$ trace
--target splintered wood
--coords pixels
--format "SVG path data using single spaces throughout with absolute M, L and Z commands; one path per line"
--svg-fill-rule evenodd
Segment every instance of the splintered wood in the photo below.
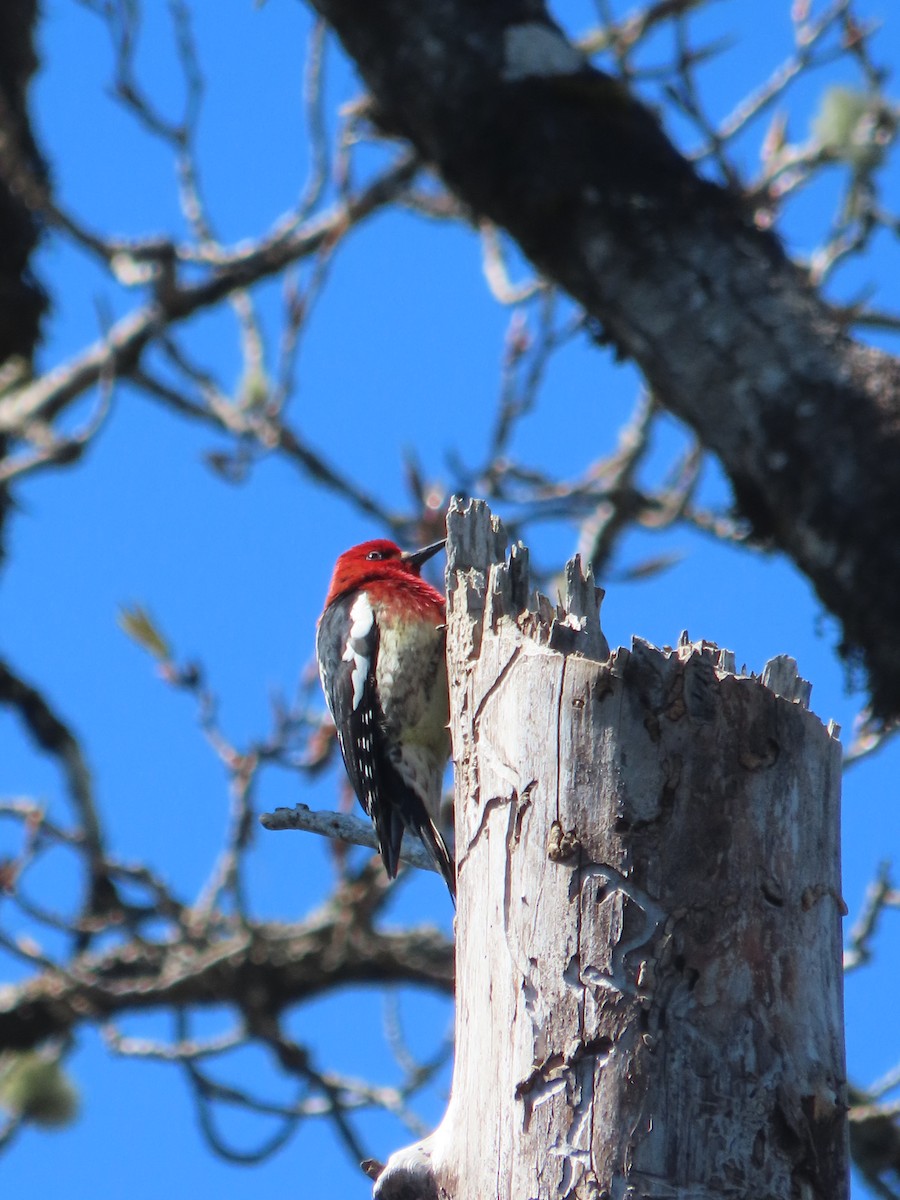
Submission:
M 806 707 L 810 692 L 790 659 L 775 660 L 759 678 L 735 674 L 733 656 L 704 641 L 659 649 L 639 640 L 609 655 L 598 621 L 599 593 L 575 560 L 567 570 L 566 597 L 559 605 L 529 594 L 527 554 L 517 546 L 506 562 L 504 532 L 482 503 L 448 515 L 448 656 L 455 772 L 458 873 L 456 1061 L 449 1109 L 433 1137 L 394 1156 L 376 1185 L 376 1196 L 470 1200 L 574 1197 L 640 1200 L 839 1200 L 846 1195 L 846 1094 L 842 1024 L 839 843 L 840 750 L 837 740 Z

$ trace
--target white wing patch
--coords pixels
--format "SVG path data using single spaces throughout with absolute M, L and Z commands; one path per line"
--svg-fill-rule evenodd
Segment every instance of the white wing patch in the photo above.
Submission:
M 362 699 L 365 685 L 370 669 L 369 647 L 368 638 L 374 624 L 374 613 L 365 591 L 361 592 L 350 610 L 351 625 L 346 646 L 341 659 L 352 664 L 351 673 L 351 681 L 353 690 L 352 701 L 352 710 L 356 710 Z

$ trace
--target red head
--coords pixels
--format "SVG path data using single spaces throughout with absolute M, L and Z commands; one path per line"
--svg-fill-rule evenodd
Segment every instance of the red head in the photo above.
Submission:
M 416 551 L 404 552 L 392 541 L 384 539 L 374 539 L 355 546 L 340 555 L 335 566 L 325 604 L 326 608 L 339 597 L 374 584 L 399 585 L 416 597 L 427 607 L 432 607 L 436 599 L 443 605 L 443 596 L 419 577 L 422 564 L 444 547 L 445 541 L 441 540 Z

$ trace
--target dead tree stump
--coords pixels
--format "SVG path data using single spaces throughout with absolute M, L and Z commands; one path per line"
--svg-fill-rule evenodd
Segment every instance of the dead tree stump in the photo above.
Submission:
M 482 503 L 449 513 L 448 628 L 458 867 L 456 1058 L 450 1107 L 433 1137 L 392 1157 L 375 1188 L 381 1200 L 580 1197 L 589 1200 L 841 1200 L 847 1195 L 846 1106 L 842 1011 L 839 845 L 840 752 L 837 737 L 805 708 L 809 690 L 789 659 L 776 659 L 759 678 L 736 675 L 732 655 L 704 642 L 660 650 L 640 640 L 607 656 L 593 581 L 570 563 L 564 607 L 528 595 L 527 554 L 519 545 L 505 563 L 505 535 Z

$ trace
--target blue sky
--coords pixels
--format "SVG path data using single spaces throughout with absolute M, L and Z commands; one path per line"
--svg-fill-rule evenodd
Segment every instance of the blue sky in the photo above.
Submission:
M 225 484 L 203 461 L 227 443 L 121 387 L 97 443 L 78 467 L 36 476 L 19 489 L 0 595 L 0 649 L 24 676 L 44 688 L 83 738 L 112 846 L 123 859 L 150 861 L 188 897 L 201 889 L 222 839 L 228 808 L 224 770 L 197 730 L 193 705 L 157 679 L 151 661 L 116 625 L 119 606 L 139 602 L 150 609 L 182 658 L 200 659 L 220 700 L 223 726 L 237 745 L 267 732 L 272 692 L 291 693 L 312 654 L 315 622 L 337 552 L 382 530 L 275 458 L 263 459 L 242 486 Z M 310 443 L 368 489 L 399 505 L 404 501 L 402 454 L 414 446 L 428 478 L 449 481 L 451 455 L 472 466 L 482 461 L 498 389 L 503 334 L 509 318 L 484 287 L 478 239 L 467 229 L 391 212 L 375 217 L 342 246 L 305 338 L 289 415 Z M 309 1121 L 282 1153 L 257 1169 L 225 1165 L 204 1149 L 184 1085 L 169 1067 L 112 1059 L 94 1031 L 84 1030 L 70 1065 L 84 1097 L 80 1122 L 60 1134 L 25 1130 L 3 1163 L 8 1189 L 52 1195 L 188 1198 L 200 1190 L 236 1200 L 262 1192 L 367 1196 L 371 1186 L 335 1145 L 326 1123 Z M 813 709 L 849 729 L 863 699 L 832 652 L 838 633 L 802 578 L 786 562 L 735 550 L 687 529 L 627 537 L 607 583 L 603 626 L 612 645 L 639 635 L 659 644 L 674 642 L 682 628 L 730 648 L 755 671 L 773 654 L 790 652 L 813 684 Z M 257 235 L 295 201 L 307 169 L 300 100 L 308 12 L 293 0 L 231 0 L 225 5 L 197 4 L 195 28 L 208 87 L 199 136 L 204 187 L 220 237 L 231 242 Z M 170 157 L 109 100 L 110 51 L 100 22 L 71 0 L 45 0 L 41 37 L 42 69 L 34 88 L 36 122 L 60 203 L 97 229 L 120 234 L 183 233 Z M 552 361 L 540 403 L 521 424 L 513 448 L 523 461 L 570 478 L 611 448 L 635 398 L 637 375 L 578 340 Z M 51 236 L 37 262 L 54 298 L 40 365 L 51 367 L 86 345 L 139 297 L 111 284 L 79 251 Z M 731 32 L 734 44 L 701 75 L 711 110 L 722 115 L 789 53 L 787 2 L 764 0 L 754 5 L 716 4 L 697 26 L 710 41 Z M 845 789 L 844 892 L 853 916 L 879 860 L 898 855 L 900 748 L 893 745 L 848 773 Z M 321 1001 L 292 1015 L 291 1029 L 314 1046 L 318 1064 L 388 1082 L 398 1074 L 381 1037 L 383 1000 L 371 993 Z M 847 981 L 848 1055 L 852 1076 L 864 1085 L 900 1062 L 900 1030 L 884 1012 L 900 981 L 900 927 L 885 922 L 874 967 Z M 328 852 L 311 838 L 259 833 L 250 856 L 254 909 L 273 918 L 295 919 L 310 909 L 329 880 Z M 63 816 L 67 802 L 55 767 L 33 753 L 10 716 L 0 710 L 0 795 L 37 795 Z M 881 238 L 874 256 L 836 274 L 831 293 L 845 300 L 872 291 L 883 308 L 900 304 L 898 245 Z M 153 5 L 139 58 L 145 87 L 176 115 L 181 87 L 163 5 Z M 242 372 L 231 316 L 198 317 L 188 331 L 192 353 L 233 390 Z M 806 249 L 828 224 L 838 168 L 792 208 L 785 232 L 793 248 Z M 450 1008 L 432 997 L 399 996 L 405 1030 L 419 1054 L 429 1054 L 449 1029 Z M 826 85 L 858 82 L 844 65 L 820 71 L 797 88 L 788 136 L 802 142 Z M 258 804 L 335 805 L 335 776 L 307 788 L 290 775 L 268 774 Z M 397 921 L 429 914 L 446 926 L 451 915 L 437 878 L 405 882 L 394 909 Z M 574 549 L 575 530 L 557 522 L 530 535 L 536 559 L 550 570 Z M 377 1115 L 362 1126 L 372 1153 L 382 1158 L 410 1138 L 393 1119 Z M 362 90 L 333 45 L 327 69 L 328 111 Z M 876 43 L 882 62 L 900 60 L 900 23 L 884 0 L 863 10 L 887 21 Z M 71 865 L 61 861 L 29 883 L 61 906 L 72 896 Z M 671 551 L 682 556 L 674 568 L 645 583 L 623 582 L 623 573 L 646 557 Z M 648 476 L 675 458 L 685 439 L 674 422 L 664 421 L 652 450 Z M 270 1066 L 250 1053 L 234 1064 L 235 1077 L 285 1095 Z M 281 290 L 276 282 L 260 290 L 261 315 L 271 343 L 276 340 Z M 570 2 L 554 10 L 575 32 L 588 26 L 594 6 Z M 127 1033 L 164 1037 L 171 1031 L 162 1018 L 123 1022 Z M 242 1116 L 226 1123 L 237 1144 L 252 1146 L 259 1128 Z M 702 485 L 706 502 L 722 503 L 728 492 L 711 466 Z M 897 154 L 885 177 L 885 202 L 899 207 Z M 425 1122 L 439 1118 L 443 1099 L 436 1088 L 420 1111 Z M 753 165 L 763 125 L 745 139 L 746 162 Z M 694 141 L 684 123 L 668 125 L 688 148 Z M 2 977 L 21 977 L 19 965 L 0 958 Z M 12 831 L 0 823 L 0 853 Z M 70 416 L 83 420 L 94 398 Z

